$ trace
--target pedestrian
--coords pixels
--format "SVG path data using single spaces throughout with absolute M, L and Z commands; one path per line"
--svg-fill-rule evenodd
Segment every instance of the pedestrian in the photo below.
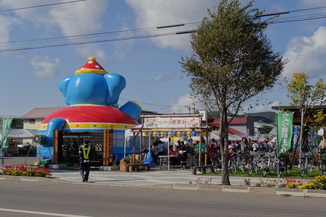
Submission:
M 163 141 L 159 140 L 157 148 L 158 154 L 160 156 L 165 155 L 164 146 L 164 145 Z
M 88 182 L 90 170 L 90 164 L 91 150 L 90 139 L 85 139 L 84 138 L 83 143 L 79 148 L 79 160 L 80 158 L 79 167 L 80 173 L 83 182 Z
M 187 167 L 190 168 L 194 166 L 196 166 L 196 160 L 194 148 L 191 147 L 188 141 L 185 145 L 187 154 Z
M 243 137 L 241 142 L 240 143 L 240 147 L 242 154 L 245 154 L 249 152 L 249 146 L 248 141 L 246 137 Z
M 260 147 L 257 141 L 257 140 L 252 141 L 254 142 L 252 146 L 252 148 L 254 152 L 258 152 L 258 151 Z

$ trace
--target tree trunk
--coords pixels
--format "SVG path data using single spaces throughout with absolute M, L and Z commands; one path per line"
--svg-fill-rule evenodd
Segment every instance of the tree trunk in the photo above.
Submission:
M 300 150 L 299 151 L 299 159 L 301 158 L 303 142 L 303 135 L 305 122 L 304 124 L 304 118 L 305 112 L 304 107 L 300 107 L 300 133 L 298 141 Z M 291 170 L 294 164 L 295 164 L 294 160 L 295 160 L 296 153 L 298 146 L 296 145 L 294 150 L 293 152 L 292 161 L 290 163 L 290 168 Z
M 220 147 L 222 163 L 222 185 L 231 185 L 230 183 L 228 167 L 228 128 L 227 115 L 227 111 L 226 109 L 222 109 L 220 112 Z

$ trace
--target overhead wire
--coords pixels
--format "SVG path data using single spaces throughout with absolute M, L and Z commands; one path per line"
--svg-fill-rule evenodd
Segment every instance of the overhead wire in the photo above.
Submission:
M 52 3 L 40 5 L 29 6 L 17 8 L 10 9 L 6 9 L 0 10 L 0 14 L 1 13 L 12 11 L 28 9 L 32 9 L 41 7 L 45 7 L 58 5 L 74 3 L 80 3 L 78 2 L 88 1 L 86 0 L 72 0 L 74 1 L 70 1 L 62 2 Z
M 121 41 L 139 39 L 159 37 L 166 36 L 188 34 L 192 33 L 196 31 L 196 29 L 189 29 L 178 31 L 165 33 L 157 33 L 157 31 L 173 28 L 187 27 L 192 25 L 196 25 L 201 22 L 190 22 L 192 23 L 176 24 L 159 26 L 155 27 L 151 27 L 135 29 L 131 29 L 111 31 L 92 33 L 74 35 L 53 37 L 47 38 L 30 39 L 10 42 L 11 43 L 5 43 L 7 42 L 0 43 L 0 53 L 7 52 L 30 50 L 36 49 L 49 48 L 70 46 L 88 44 L 101 43 L 117 41 Z M 278 17 L 273 20 L 272 24 L 310 20 L 326 18 L 326 11 L 321 13 L 316 13 L 305 15 L 300 15 L 289 17 L 282 18 Z M 312 11 L 318 10 L 326 8 L 326 6 L 322 6 L 324 7 L 319 7 L 302 9 L 280 12 L 265 14 L 260 15 L 260 17 L 273 16 L 277 15 L 282 16 L 294 13 Z M 35 6 L 20 8 L 12 9 L 10 10 L 17 10 L 21 9 L 45 6 L 50 6 L 59 4 L 74 3 L 82 1 L 86 1 L 84 0 L 73 1 L 57 3 Z M 70 40 L 71 42 L 62 43 L 54 44 L 49 44 L 37 46 L 30 46 L 32 44 L 43 43 L 55 42 L 59 42 L 62 40 Z M 93 37 L 109 37 L 117 36 L 114 38 L 99 40 L 85 40 L 85 38 Z M 120 36 L 124 34 L 133 34 L 133 36 Z M 29 46 L 25 46 L 23 46 L 26 42 Z M 22 47 L 14 47 L 19 45 Z M 144 35 L 138 35 L 142 33 Z

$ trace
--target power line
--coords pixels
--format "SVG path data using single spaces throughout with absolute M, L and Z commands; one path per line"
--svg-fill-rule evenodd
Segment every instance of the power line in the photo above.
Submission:
M 120 41 L 149 38 L 167 36 L 172 35 L 176 35 L 187 34 L 192 33 L 196 31 L 194 28 L 190 30 L 178 31 L 174 32 L 164 33 L 159 34 L 155 33 L 148 33 L 144 35 L 121 37 L 99 40 L 81 41 L 77 42 L 73 42 L 58 44 L 35 46 L 31 46 L 16 48 L 10 48 L 0 49 L 0 53 L 7 52 L 20 51 L 36 49 L 49 48 L 69 46 L 78 45 L 88 44 L 109 42 L 116 41 Z M 114 31 L 102 32 L 85 34 L 65 36 L 46 38 L 36 39 L 32 39 L 12 42 L 11 44 L 22 44 L 26 43 L 31 44 L 31 42 L 38 43 L 71 39 L 79 39 L 87 37 L 97 37 L 109 35 L 122 34 L 128 34 L 132 33 L 136 34 L 140 32 L 152 31 L 164 29 L 180 27 L 184 27 L 188 25 L 195 25 L 201 22 L 191 22 L 193 23 L 177 24 L 160 26 L 156 27 L 152 27 L 136 29 Z M 299 21 L 319 19 L 326 18 L 326 12 L 322 13 L 312 14 L 291 17 L 285 18 L 276 18 L 272 23 L 277 24 L 275 23 L 295 22 Z M 326 8 L 326 6 L 323 7 L 309 8 L 275 13 L 263 14 L 258 17 L 272 16 L 277 15 L 285 15 L 291 13 L 295 13 L 303 11 L 308 11 Z M 55 5 L 59 4 L 74 3 L 87 0 L 79 0 L 77 1 L 73 1 L 57 3 L 35 6 L 28 7 L 28 8 L 45 6 Z M 7 43 L 0 43 L 1 44 L 8 47 L 10 45 Z M 19 10 L 17 8 L 12 10 Z
M 34 42 L 53 41 L 65 39 L 72 39 L 95 36 L 112 35 L 123 34 L 127 34 L 135 32 L 145 32 L 154 31 L 158 29 L 169 28 L 173 27 L 186 26 L 190 26 L 201 23 L 199 22 L 192 22 L 188 23 L 173 25 L 166 26 L 152 27 L 134 29 L 130 29 L 120 30 L 101 32 L 76 35 L 62 36 L 45 38 L 31 39 L 15 41 L 10 42 L 10 44 L 14 44 L 27 43 Z M 9 43 L 7 42 L 0 42 L 0 46 L 1 44 L 5 45 Z
M 178 32 L 174 32 L 170 33 L 158 34 L 144 35 L 138 36 L 124 37 L 111 39 L 97 40 L 92 41 L 76 42 L 61 44 L 47 45 L 30 47 L 16 48 L 0 49 L 0 53 L 7 52 L 18 51 L 22 51 L 36 49 L 48 48 L 59 47 L 69 46 L 78 45 L 90 44 L 97 43 L 109 42 L 116 41 L 121 41 L 135 39 L 147 38 L 151 38 L 165 36 L 178 34 Z
M 12 11 L 21 10 L 28 9 L 32 9 L 41 7 L 45 7 L 59 5 L 65 4 L 76 3 L 84 1 L 88 1 L 86 0 L 73 0 L 75 1 L 60 2 L 47 4 L 41 5 L 28 6 L 19 8 L 7 9 L 0 10 L 0 13 Z

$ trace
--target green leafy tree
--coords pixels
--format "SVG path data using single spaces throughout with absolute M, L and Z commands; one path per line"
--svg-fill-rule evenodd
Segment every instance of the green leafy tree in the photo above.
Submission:
M 228 112 L 237 115 L 240 110 L 243 103 L 254 96 L 267 90 L 273 87 L 285 64 L 280 53 L 274 53 L 270 42 L 264 33 L 271 20 L 262 21 L 260 18 L 263 12 L 252 8 L 254 0 L 242 7 L 238 0 L 221 0 L 216 11 L 208 9 L 208 17 L 203 18 L 202 22 L 197 31 L 192 34 L 191 42 L 193 54 L 190 57 L 182 58 L 181 64 L 183 68 L 183 72 L 190 77 L 191 81 L 189 85 L 192 91 L 191 95 L 206 106 L 209 111 L 218 110 L 220 119 L 220 139 L 222 162 L 222 184 L 226 185 L 230 185 L 228 169 L 228 156 L 227 152 L 228 144 L 228 130 L 229 122 L 227 118 Z
M 309 84 L 309 79 L 308 75 L 302 72 L 292 74 L 292 79 L 287 86 L 288 93 L 287 96 L 292 100 L 290 103 L 291 106 L 296 106 L 299 111 L 300 119 L 300 133 L 299 140 L 300 152 L 302 151 L 304 142 L 303 140 L 304 130 L 306 126 L 310 123 L 316 126 L 322 126 L 325 119 L 324 110 L 317 107 L 320 105 L 324 105 L 326 101 L 326 84 L 324 84 L 323 79 L 319 78 L 315 85 Z

